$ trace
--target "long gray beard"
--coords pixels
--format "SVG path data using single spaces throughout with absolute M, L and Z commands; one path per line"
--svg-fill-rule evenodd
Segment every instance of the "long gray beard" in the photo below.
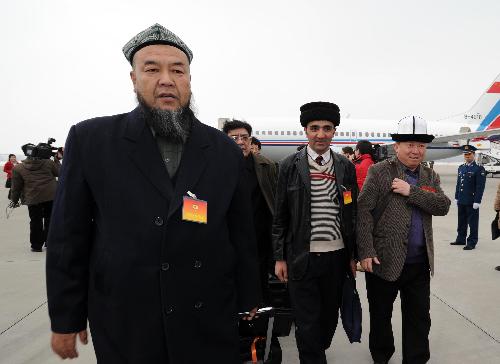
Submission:
M 185 143 L 189 135 L 194 114 L 189 105 L 177 110 L 163 110 L 149 107 L 145 102 L 141 95 L 137 93 L 137 99 L 140 105 L 146 122 L 154 131 L 158 135 L 164 137 L 169 141 L 176 143 Z

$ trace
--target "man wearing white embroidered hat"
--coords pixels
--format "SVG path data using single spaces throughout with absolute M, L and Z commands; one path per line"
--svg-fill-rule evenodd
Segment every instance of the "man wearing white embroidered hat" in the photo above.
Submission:
M 439 176 L 431 169 L 422 165 L 428 143 L 432 141 L 434 137 L 428 134 L 426 120 L 415 116 L 409 116 L 400 120 L 397 133 L 392 135 L 396 157 L 377 164 L 371 167 L 358 200 L 357 244 L 359 258 L 365 271 L 367 295 L 370 308 L 370 325 L 369 346 L 374 363 L 387 363 L 395 351 L 391 320 L 394 301 L 399 291 L 401 297 L 403 352 L 403 363 L 426 363 L 430 357 L 428 337 L 431 323 L 430 314 L 430 279 L 434 266 L 434 253 L 432 231 L 432 216 L 442 216 L 448 213 L 450 200 L 441 189 Z

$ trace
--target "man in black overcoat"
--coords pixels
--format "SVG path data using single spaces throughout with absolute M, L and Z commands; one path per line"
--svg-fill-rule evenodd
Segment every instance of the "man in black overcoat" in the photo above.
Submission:
M 86 343 L 88 319 L 98 363 L 237 363 L 239 359 L 237 312 L 249 311 L 253 314 L 260 299 L 257 257 L 250 200 L 243 176 L 245 168 L 241 152 L 235 143 L 222 133 L 197 121 L 190 107 L 190 73 L 191 51 L 176 35 L 156 23 L 132 39 L 122 50 L 132 66 L 131 77 L 140 106 L 130 113 L 82 121 L 70 129 L 54 207 L 47 254 L 47 283 L 49 312 L 53 334 L 51 347 L 62 359 L 77 357 L 76 336 Z

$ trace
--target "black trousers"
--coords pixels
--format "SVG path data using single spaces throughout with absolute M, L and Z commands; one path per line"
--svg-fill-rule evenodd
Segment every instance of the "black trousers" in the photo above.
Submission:
M 394 282 L 387 281 L 371 273 L 365 273 L 367 294 L 369 303 L 370 321 L 369 348 L 374 361 L 388 361 L 395 351 L 393 334 L 391 322 L 394 302 L 399 290 L 401 301 L 402 323 L 402 338 L 403 364 L 415 364 L 426 363 L 430 357 L 429 342 L 428 337 L 431 325 L 430 310 L 430 273 L 428 263 L 406 264 L 399 278 Z
M 50 222 L 53 201 L 49 201 L 41 203 L 32 205 L 28 205 L 28 208 L 30 220 L 30 241 L 32 249 L 41 249 L 46 241 L 47 239 Z
M 325 354 L 325 350 L 329 348 L 337 326 L 342 296 L 342 288 L 346 273 L 346 263 L 345 248 L 334 252 L 322 253 L 310 253 L 308 268 L 305 275 L 299 280 L 288 280 L 291 303 L 295 319 L 295 334 L 299 355 L 300 363 L 305 364 L 327 363 Z

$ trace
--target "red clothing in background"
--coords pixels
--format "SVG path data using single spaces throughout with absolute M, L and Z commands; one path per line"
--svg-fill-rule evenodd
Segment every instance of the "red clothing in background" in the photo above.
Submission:
M 11 161 L 7 161 L 5 164 L 3 169 L 6 174 L 7 172 L 7 179 L 11 179 L 12 177 L 12 170 L 14 166 L 14 165 Z
M 359 191 L 361 191 L 368 172 L 369 167 L 374 164 L 374 163 L 370 154 L 362 154 L 354 161 L 356 170 L 356 175 Z

